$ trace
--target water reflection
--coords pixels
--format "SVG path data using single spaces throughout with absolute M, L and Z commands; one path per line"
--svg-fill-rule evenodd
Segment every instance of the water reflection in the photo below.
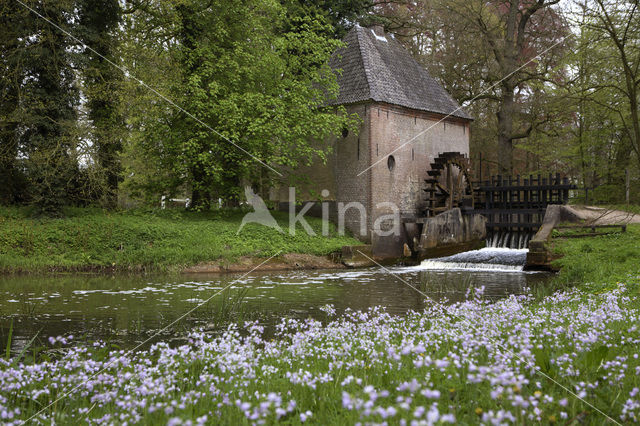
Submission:
M 128 347 L 142 341 L 239 277 L 231 275 L 222 276 L 192 275 L 143 277 L 139 276 L 97 276 L 76 274 L 50 277 L 16 276 L 0 277 L 0 348 L 5 349 L 11 322 L 13 326 L 12 351 L 17 351 L 38 332 L 38 344 L 45 345 L 49 336 L 73 334 L 77 339 L 88 341 L 102 339 Z M 162 338 L 167 339 L 182 335 L 193 326 L 218 327 L 227 319 L 242 321 L 257 318 L 268 327 L 273 326 L 282 316 L 326 318 L 326 314 L 319 309 L 326 304 L 333 304 L 339 314 L 347 309 L 365 310 L 373 306 L 384 306 L 392 315 L 423 308 L 425 303 L 423 296 L 387 272 L 376 268 L 360 270 L 314 271 L 253 274 L 240 280 L 227 292 L 223 293 L 182 321 Z M 404 281 L 437 300 L 462 301 L 470 288 L 485 286 L 485 296 L 491 298 L 522 293 L 548 276 L 542 274 L 504 273 L 488 271 L 425 270 L 418 267 L 406 268 L 392 268 Z

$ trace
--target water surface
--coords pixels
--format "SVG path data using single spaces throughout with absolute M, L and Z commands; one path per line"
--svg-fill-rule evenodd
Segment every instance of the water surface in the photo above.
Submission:
M 258 320 L 269 328 L 285 316 L 326 320 L 327 316 L 321 307 L 332 303 L 338 314 L 347 309 L 364 310 L 374 306 L 384 306 L 389 313 L 400 314 L 423 308 L 428 301 L 411 287 L 416 287 L 438 301 L 462 301 L 471 289 L 485 286 L 484 296 L 493 299 L 521 293 L 547 279 L 548 275 L 524 273 L 518 270 L 468 269 L 450 264 L 433 266 L 426 262 L 422 266 L 389 268 L 397 277 L 382 269 L 295 271 L 228 275 L 102 276 L 77 274 L 45 277 L 29 276 L 0 276 L 0 347 L 4 354 L 11 324 L 13 328 L 12 351 L 17 352 L 38 332 L 37 345 L 46 346 L 49 337 L 72 334 L 77 341 L 106 340 L 124 347 L 133 347 L 236 280 L 232 287 L 182 320 L 159 338 L 165 340 L 180 339 L 192 327 L 204 327 L 215 331 L 225 327 L 231 321 Z

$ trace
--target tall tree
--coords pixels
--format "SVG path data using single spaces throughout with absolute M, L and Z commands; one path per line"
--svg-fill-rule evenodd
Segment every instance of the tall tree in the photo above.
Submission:
M 501 173 L 512 173 L 514 157 L 513 150 L 514 142 L 530 135 L 536 124 L 524 106 L 531 93 L 530 84 L 553 78 L 554 69 L 564 48 L 562 42 L 568 30 L 561 17 L 551 6 L 560 0 L 423 0 L 418 2 L 408 1 L 392 2 L 379 9 L 388 20 L 388 25 L 435 74 L 462 105 L 474 101 L 480 108 L 469 107 L 478 115 L 475 127 L 487 124 L 494 127 L 486 133 L 482 128 L 480 133 L 493 134 L 497 142 L 498 160 Z M 495 125 L 487 112 L 495 109 Z
M 25 165 L 31 189 L 31 198 L 41 211 L 47 214 L 59 214 L 63 205 L 70 201 L 70 189 L 77 174 L 77 159 L 75 154 L 76 134 L 75 129 L 77 116 L 78 92 L 73 69 L 74 43 L 67 35 L 33 13 L 24 14 L 23 28 L 28 31 L 21 60 L 22 77 L 19 93 L 19 144 L 21 153 L 25 158 Z M 70 0 L 62 0 L 55 2 L 31 2 L 30 5 L 41 15 L 59 27 L 68 28 L 72 26 L 74 3 Z
M 115 34 L 121 21 L 121 9 L 119 0 L 79 0 L 78 5 L 79 22 L 77 28 L 78 37 L 89 47 L 83 50 L 81 67 L 83 79 L 83 92 L 86 98 L 86 106 L 91 124 L 91 138 L 94 145 L 94 161 L 103 179 L 101 187 L 104 203 L 109 207 L 116 207 L 118 184 L 121 177 L 120 153 L 122 148 L 122 140 L 124 129 L 124 123 L 118 100 L 122 75 L 121 71 L 108 62 L 118 63 L 119 59 L 115 55 L 118 39 Z
M 258 0 L 231 4 L 220 1 L 185 0 L 178 3 L 162 3 L 170 10 L 159 19 L 172 18 L 157 25 L 154 35 L 166 40 L 167 59 L 174 62 L 180 72 L 167 90 L 185 111 L 173 110 L 168 114 L 158 110 L 161 117 L 153 117 L 143 126 L 148 134 L 161 136 L 153 143 L 145 143 L 146 153 L 164 163 L 172 172 L 165 184 L 170 185 L 183 185 L 192 191 L 194 206 L 206 208 L 210 198 L 237 199 L 243 183 L 259 183 L 266 189 L 277 176 L 277 171 L 303 163 L 308 164 L 318 155 L 322 159 L 328 147 L 324 143 L 328 135 L 340 133 L 344 127 L 353 125 L 354 118 L 348 116 L 343 108 L 326 107 L 326 95 L 337 95 L 337 84 L 328 64 L 328 58 L 340 43 L 326 35 L 332 30 L 319 16 L 307 16 L 291 19 L 278 1 Z M 166 133 L 152 129 L 167 129 Z
M 478 21 L 480 30 L 491 47 L 496 61 L 503 76 L 499 81 L 500 87 L 500 100 L 497 114 L 498 124 L 498 146 L 501 151 L 500 164 L 502 173 L 513 173 L 513 141 L 525 137 L 530 133 L 532 128 L 531 124 L 523 131 L 519 129 L 514 129 L 514 116 L 516 111 L 515 98 L 515 93 L 521 76 L 525 74 L 520 69 L 528 59 L 524 49 L 533 47 L 531 41 L 527 39 L 527 32 L 532 35 L 530 22 L 533 15 L 553 4 L 557 4 L 560 0 L 538 0 L 534 2 L 517 0 L 511 0 L 504 6 L 505 10 L 500 15 L 500 25 L 493 25 L 480 14 Z
M 624 98 L 625 109 L 618 108 L 615 102 L 611 102 L 607 105 L 619 114 L 629 145 L 640 166 L 640 3 L 636 0 L 595 0 L 595 2 L 586 4 L 587 12 L 592 19 L 587 24 L 602 35 L 611 48 L 611 57 L 615 59 L 609 63 L 613 67 L 603 70 L 606 74 L 610 74 L 610 78 L 602 85 L 612 89 Z M 623 78 L 615 78 L 619 75 Z
M 24 177 L 18 162 L 19 147 L 18 142 L 18 130 L 19 120 L 18 103 L 20 84 L 24 75 L 20 63 L 20 56 L 24 49 L 24 39 L 26 35 L 23 24 L 28 11 L 14 2 L 3 2 L 0 6 L 0 26 L 4 29 L 0 34 L 0 182 L 0 202 L 7 203 L 13 203 L 24 200 L 25 186 L 20 184 Z

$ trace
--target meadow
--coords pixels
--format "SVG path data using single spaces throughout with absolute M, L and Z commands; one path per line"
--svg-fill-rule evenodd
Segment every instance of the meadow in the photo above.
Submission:
M 558 257 L 552 264 L 560 270 L 555 282 L 556 286 L 560 288 L 565 288 L 569 286 L 579 286 L 582 290 L 596 292 L 616 288 L 618 282 L 625 282 L 636 279 L 640 274 L 640 224 L 629 224 L 626 232 L 615 232 L 597 237 L 558 239 L 553 240 L 554 255 Z

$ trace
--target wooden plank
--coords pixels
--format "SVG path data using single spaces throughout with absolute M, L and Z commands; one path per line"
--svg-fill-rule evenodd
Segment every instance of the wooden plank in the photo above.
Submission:
M 525 209 L 526 208 L 500 209 L 492 209 L 482 208 L 480 209 L 474 209 L 475 212 L 479 214 L 489 214 L 493 213 L 500 214 L 544 214 L 548 209 L 537 208 Z
M 592 225 L 586 224 L 579 224 L 577 225 L 567 225 L 555 226 L 554 229 L 589 229 L 612 228 L 622 228 L 625 232 L 626 230 L 627 224 L 600 224 L 596 225 L 590 224 Z
M 489 227 L 498 228 L 515 228 L 519 227 L 526 228 L 539 228 L 542 224 L 538 222 L 534 223 L 526 223 L 504 222 L 488 222 L 486 226 L 489 228 Z

